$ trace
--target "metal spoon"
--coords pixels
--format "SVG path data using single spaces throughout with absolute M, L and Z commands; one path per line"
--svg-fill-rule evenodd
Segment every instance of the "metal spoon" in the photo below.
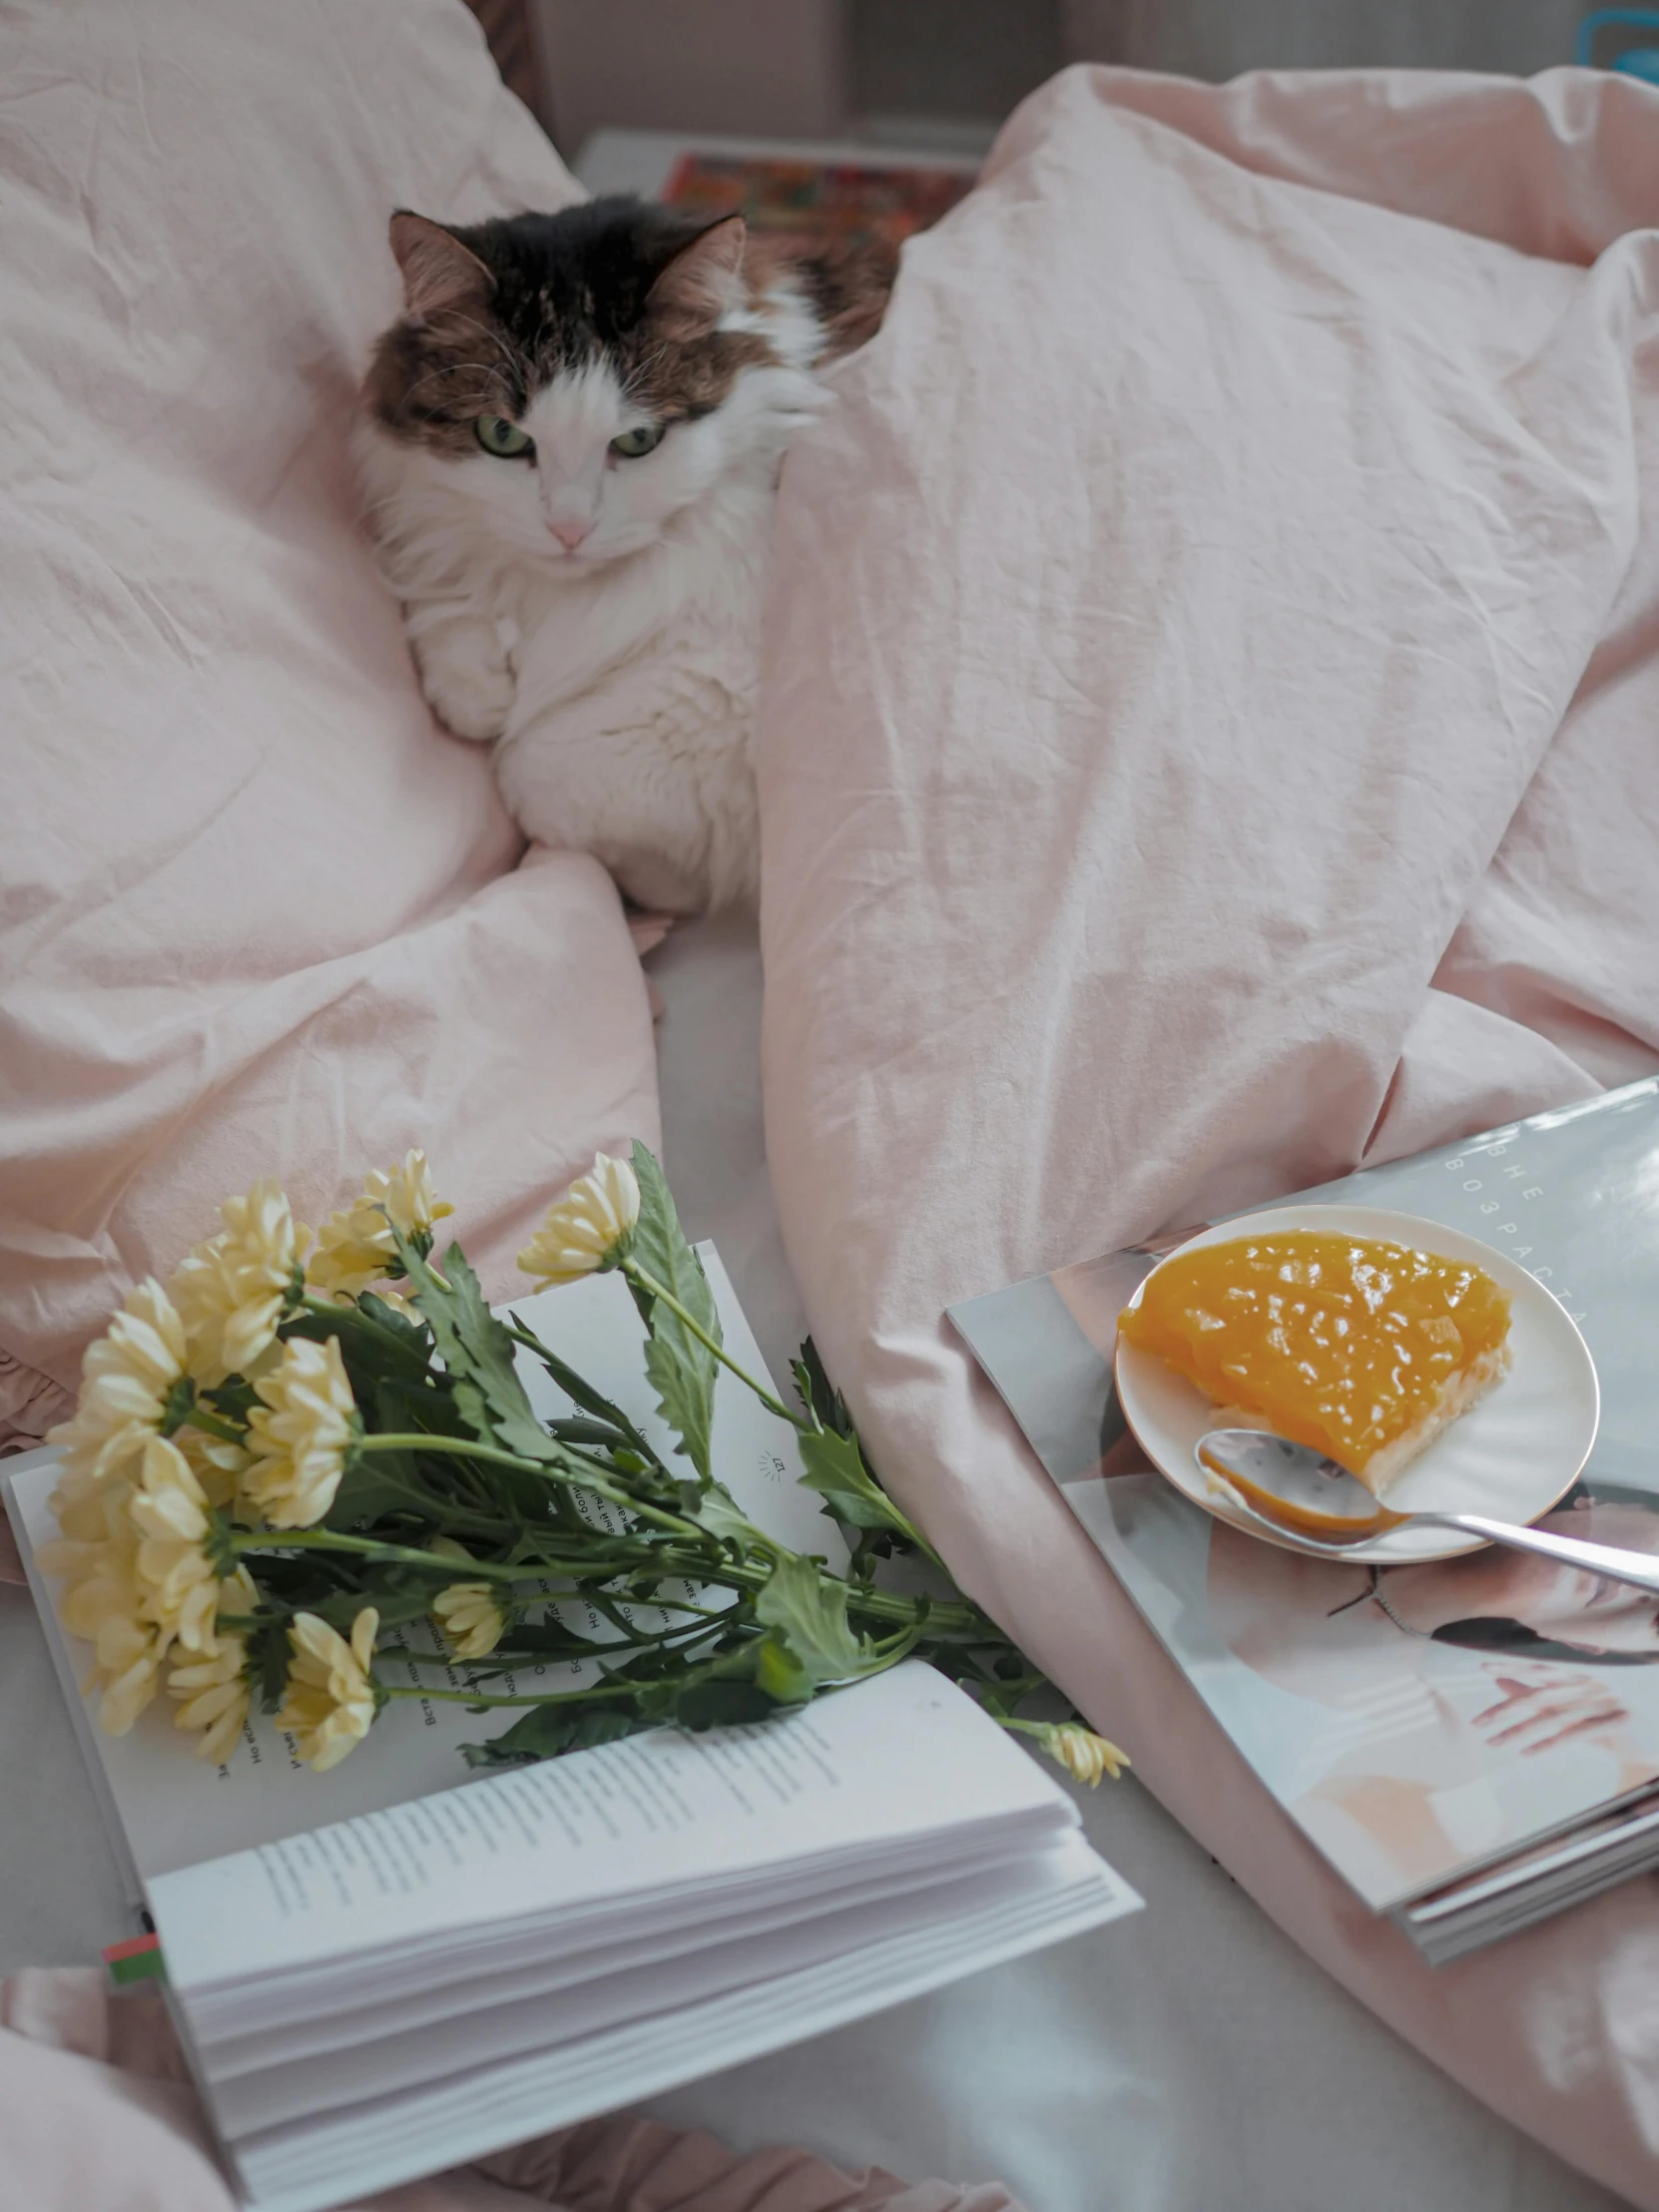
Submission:
M 1237 1427 L 1209 1431 L 1195 1446 L 1194 1457 L 1201 1473 L 1243 1516 L 1317 1554 L 1340 1558 L 1380 1535 L 1403 1525 L 1440 1527 L 1543 1556 L 1659 1595 L 1659 1557 L 1467 1513 L 1428 1510 L 1406 1514 L 1383 1507 L 1350 1472 L 1315 1450 L 1269 1432 Z

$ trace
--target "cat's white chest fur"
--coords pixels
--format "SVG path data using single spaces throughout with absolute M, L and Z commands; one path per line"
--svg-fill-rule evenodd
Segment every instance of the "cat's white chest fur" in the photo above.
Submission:
M 751 747 L 772 487 L 739 481 L 721 485 L 655 545 L 603 571 L 570 579 L 520 571 L 510 615 L 519 634 L 511 655 L 517 683 L 496 756 L 503 796 L 524 828 L 543 842 L 593 851 L 639 904 L 682 910 L 754 897 L 758 890 L 758 832 Z

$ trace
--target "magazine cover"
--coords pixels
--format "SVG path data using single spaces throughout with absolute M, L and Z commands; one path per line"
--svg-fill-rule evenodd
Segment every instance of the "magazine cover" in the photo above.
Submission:
M 1145 1248 L 1066 1268 L 953 1307 L 951 1317 L 1093 1540 L 1244 1756 L 1325 1856 L 1374 1910 L 1384 1911 L 1644 1791 L 1659 1775 L 1659 1598 L 1496 1546 L 1452 1560 L 1381 1567 L 1280 1551 L 1203 1513 L 1149 1467 L 1117 1407 L 1110 1371 L 1119 1311 L 1158 1257 L 1205 1225 L 1193 1224 Z M 1515 1257 L 1563 1303 L 1583 1333 L 1597 1366 L 1603 1406 L 1596 1446 L 1577 1484 L 1540 1525 L 1659 1554 L 1659 1078 L 1298 1195 L 1313 1201 L 1378 1205 L 1442 1221 Z

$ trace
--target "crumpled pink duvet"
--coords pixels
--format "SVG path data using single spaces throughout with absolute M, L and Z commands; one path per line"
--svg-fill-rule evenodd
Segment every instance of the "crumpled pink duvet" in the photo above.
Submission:
M 1652 1071 L 1659 1033 L 1659 93 L 1569 70 L 1527 83 L 1387 74 L 1248 78 L 1225 90 L 1107 71 L 1074 71 L 1035 96 L 1004 131 L 981 190 L 907 252 L 886 327 L 839 371 L 836 402 L 790 458 L 781 504 L 761 733 L 769 1148 L 789 1250 L 819 1342 L 885 1473 L 966 1583 L 1137 1761 L 1143 1779 L 1303 1944 L 1391 2023 L 1497 2108 L 1642 2205 L 1659 2208 L 1659 1902 L 1646 1882 L 1436 1973 L 1361 1908 L 1291 1829 L 1175 1674 L 940 1319 L 947 1301 Z
M 68 1411 L 83 1350 L 136 1279 L 170 1273 L 228 1195 L 275 1173 L 312 1225 L 359 1189 L 363 1172 L 423 1145 L 494 1298 L 517 1284 L 511 1260 L 542 1206 L 602 1148 L 657 1137 L 658 1107 L 648 994 L 614 884 L 591 856 L 538 850 L 529 856 L 497 794 L 487 750 L 446 736 L 423 703 L 396 608 L 373 563 L 347 450 L 358 376 L 401 298 L 385 225 L 399 204 L 451 221 L 568 202 L 578 191 L 543 134 L 503 88 L 461 0 L 23 0 L 0 19 L 0 1435 L 32 1440 Z
M 236 2201 L 210 2148 L 207 2129 L 162 2002 L 149 1994 L 113 1997 L 94 1968 L 24 1971 L 0 1984 L 0 2173 L 6 2206 L 29 2212 L 235 2212 Z M 780 2148 L 737 2157 L 707 2135 L 677 2131 L 646 2118 L 600 2118 L 520 2145 L 480 2164 L 380 2194 L 355 2212 L 526 2212 L 537 2204 L 568 2212 L 1022 2212 L 1000 2187 L 903 2182 L 875 2168 L 851 2178 L 806 2152 Z

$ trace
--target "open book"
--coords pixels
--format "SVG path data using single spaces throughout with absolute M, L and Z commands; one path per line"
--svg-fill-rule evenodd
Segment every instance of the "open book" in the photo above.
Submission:
M 1269 1789 L 1369 1907 L 1391 1915 L 1432 1962 L 1454 1957 L 1659 1863 L 1659 1609 L 1650 1595 L 1505 1550 L 1377 1570 L 1277 1549 L 1210 1517 L 1149 1468 L 1116 1400 L 1111 1368 L 1119 1312 L 1160 1256 L 1203 1224 L 1151 1245 L 1101 1257 L 964 1302 L 949 1314 L 1079 1520 L 1200 1696 Z M 1659 1459 L 1651 1442 L 1659 1406 L 1659 1078 L 1300 1194 L 1306 1199 L 1391 1207 L 1463 1230 L 1517 1258 L 1567 1306 L 1593 1353 L 1601 1389 L 1601 1427 L 1583 1474 L 1543 1525 L 1659 1554 Z
M 493 1729 L 459 1704 L 398 1702 L 336 1773 L 314 1776 L 269 1719 L 258 1715 L 224 1768 L 205 1767 L 154 1705 L 125 1739 L 101 1735 L 75 1688 L 86 1655 L 61 1630 L 33 1552 L 52 1531 L 53 1453 L 34 1453 L 8 1470 L 8 1502 L 73 1718 L 134 1897 L 159 1936 L 170 2006 L 243 2195 L 266 2212 L 309 2212 L 472 2157 L 835 2026 L 1135 1909 L 1139 1900 L 1086 1845 L 1073 1800 L 958 1688 L 914 1661 L 774 1722 L 694 1736 L 666 1729 L 532 1766 L 470 1776 L 457 1747 Z M 717 1387 L 716 1470 L 749 1515 L 783 1541 L 837 1557 L 838 1533 L 802 1487 L 791 1433 L 726 1375 Z M 611 1275 L 543 1294 L 515 1308 L 666 1451 L 671 1443 L 642 1377 L 641 1325 L 621 1277 Z M 702 1252 L 729 1346 L 753 1374 L 765 1368 L 717 1256 Z M 544 1371 L 525 1359 L 521 1373 L 539 1414 L 570 1409 Z M 590 1661 L 560 1666 L 561 1684 L 580 1680 Z

